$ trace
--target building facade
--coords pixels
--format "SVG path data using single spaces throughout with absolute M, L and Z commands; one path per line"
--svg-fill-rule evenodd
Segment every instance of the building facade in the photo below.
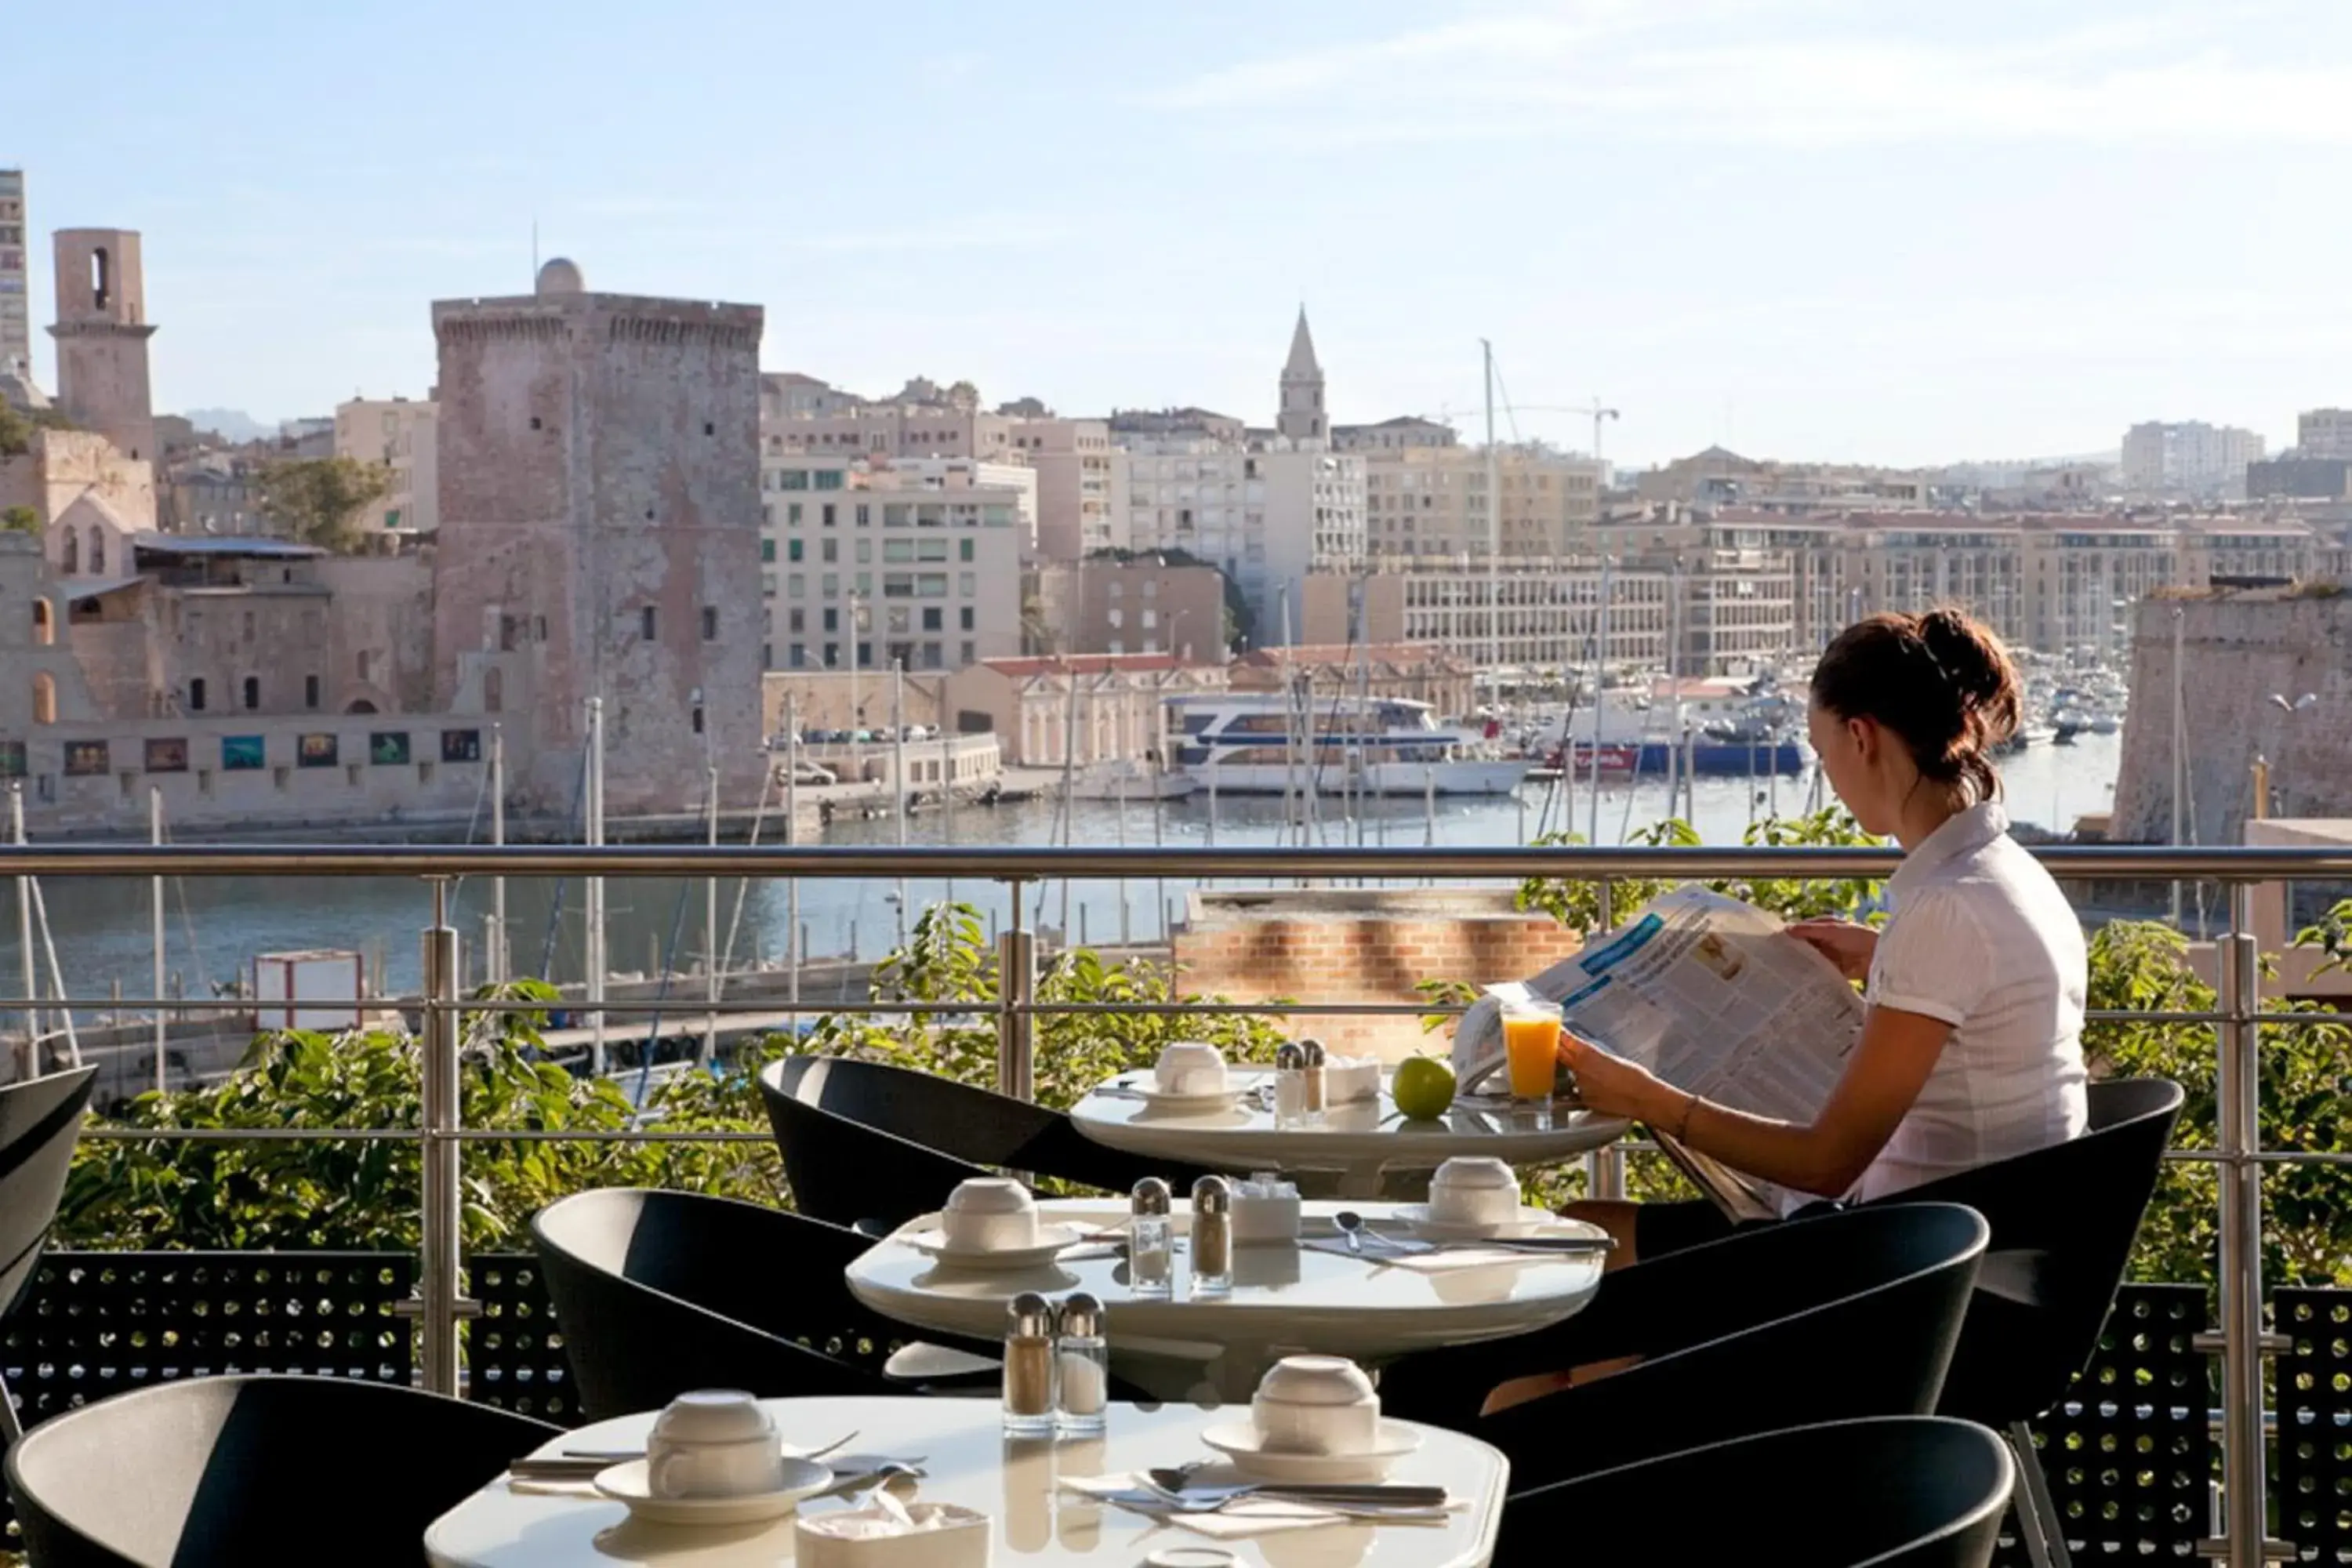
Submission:
M 1141 758 L 1162 752 L 1170 726 L 1169 700 L 1181 696 L 1218 694 L 1227 689 L 1227 671 L 1221 666 L 1182 666 L 1172 656 L 1134 654 L 986 659 L 950 675 L 945 700 L 959 733 L 995 732 L 1005 763 L 1028 767 L 1084 766 L 1098 762 Z
M 156 329 L 145 320 L 141 239 L 136 232 L 107 229 L 60 229 L 54 237 L 57 322 L 50 330 L 57 342 L 58 407 L 79 426 L 104 436 L 126 459 L 152 462 L 156 456 L 147 342 Z
M 363 527 L 431 534 L 438 527 L 437 405 L 430 400 L 415 401 L 396 397 L 387 400 L 356 399 L 338 405 L 333 421 L 334 455 L 385 467 L 392 480 L 385 497 L 362 520 Z
M 1223 663 L 1226 612 L 1223 574 L 1213 567 L 1169 564 L 1154 556 L 1123 562 L 1102 560 L 1076 564 L 1046 564 L 1034 573 L 1033 595 L 1045 644 L 1030 651 L 1042 654 L 1172 654 L 1181 663 Z
M 30 273 L 25 175 L 21 169 L 0 168 L 0 378 L 13 375 L 28 384 L 32 382 Z
M 2144 422 L 2126 430 L 2122 444 L 2122 483 L 2127 495 L 2207 500 L 2243 499 L 2247 466 L 2265 456 L 2263 437 L 2249 429 L 2191 422 Z
M 1486 556 L 1495 550 L 1494 521 L 1486 494 L 1486 456 L 1483 447 L 1446 445 L 1374 448 L 1366 455 L 1366 529 L 1368 552 L 1375 556 Z M 1591 531 L 1600 517 L 1601 464 L 1538 447 L 1511 447 L 1496 454 L 1501 492 L 1501 554 L 1550 559 L 1591 549 Z
M 749 804 L 761 784 L 760 342 L 764 318 L 758 307 L 588 292 L 572 263 L 547 262 L 532 296 L 436 302 L 440 521 L 434 566 L 436 701 L 456 714 L 503 714 L 527 744 L 510 787 L 540 808 L 569 812 L 579 790 L 590 698 L 603 701 L 606 806 L 614 812 L 684 810 L 702 802 L 705 760 L 720 769 L 722 798 Z
M 761 648 L 766 668 L 783 670 L 832 669 L 940 671 L 1020 653 L 1022 643 L 1024 562 L 1033 546 L 1037 524 L 1037 475 L 1024 465 L 959 458 L 856 461 L 814 454 L 788 454 L 762 459 L 759 584 L 764 607 Z
M 1124 515 L 1114 503 L 1125 479 L 1125 455 L 1114 447 L 1106 421 L 1041 417 L 1019 419 L 1006 432 L 1011 456 L 1036 470 L 1036 553 L 1045 562 L 1073 562 L 1099 551 L 1126 548 L 1129 542 L 1123 531 Z
M 2297 452 L 2306 458 L 2352 459 L 2352 408 L 2322 408 L 2300 412 L 2297 421 Z

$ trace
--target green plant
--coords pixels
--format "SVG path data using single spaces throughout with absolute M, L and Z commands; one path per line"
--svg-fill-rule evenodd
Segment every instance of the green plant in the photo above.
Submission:
M 39 514 L 30 506 L 14 505 L 0 510 L 0 531 L 38 533 L 41 530 Z
M 1523 881 L 1516 899 L 1519 909 L 1544 911 L 1571 928 L 1588 932 L 1622 921 L 1674 885 L 1655 879 L 1619 879 L 1606 884 L 1609 918 L 1603 919 L 1603 884 L 1592 880 L 1538 877 Z M 1873 879 L 1733 879 L 1710 880 L 1706 887 L 1764 908 L 1786 920 L 1853 915 L 1876 900 L 1881 885 Z M 1842 807 L 1832 807 L 1801 817 L 1763 819 L 1748 825 L 1742 843 L 1765 847 L 1868 847 L 1877 845 Z M 1627 842 L 1641 847 L 1696 847 L 1703 842 L 1694 826 L 1671 817 L 1634 833 Z M 1536 839 L 1538 847 L 1580 844 L 1584 840 L 1572 834 L 1553 834 Z
M 345 553 L 356 548 L 362 537 L 358 514 L 389 495 L 394 479 L 390 468 L 345 457 L 272 461 L 258 469 L 254 479 L 258 507 L 295 541 Z

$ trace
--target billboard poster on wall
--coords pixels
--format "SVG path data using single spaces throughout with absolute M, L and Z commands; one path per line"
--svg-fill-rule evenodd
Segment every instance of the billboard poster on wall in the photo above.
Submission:
M 223 771 L 256 771 L 263 768 L 266 763 L 265 736 L 257 734 L 223 736 L 221 743 Z
M 461 763 L 478 762 L 481 757 L 480 731 L 469 729 L 441 731 L 441 755 L 444 763 Z
M 178 773 L 188 771 L 188 743 L 185 738 L 147 739 L 144 743 L 144 771 L 150 773 Z
M 104 741 L 69 741 L 65 744 L 63 773 L 69 776 L 103 775 L 110 771 L 109 743 Z
M 378 765 L 399 765 L 411 762 L 411 741 L 408 731 L 372 732 L 369 742 L 370 763 Z
M 0 778 L 21 778 L 28 775 L 26 743 L 20 740 L 0 740 Z
M 334 766 L 339 760 L 339 738 L 330 731 L 300 734 L 298 744 L 298 765 L 306 768 Z

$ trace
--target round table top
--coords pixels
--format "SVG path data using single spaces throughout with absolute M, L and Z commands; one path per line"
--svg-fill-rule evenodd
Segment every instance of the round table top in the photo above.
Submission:
M 1010 1298 L 1025 1290 L 1057 1298 L 1083 1289 L 1104 1302 L 1106 1335 L 1123 1373 L 1132 1356 L 1225 1367 L 1218 1381 L 1230 1394 L 1245 1394 L 1272 1359 L 1297 1351 L 1345 1355 L 1370 1364 L 1420 1349 L 1503 1337 L 1547 1326 L 1580 1311 L 1601 1284 L 1600 1255 L 1524 1257 L 1424 1270 L 1381 1260 L 1376 1245 L 1359 1257 L 1284 1242 L 1234 1247 L 1234 1285 L 1230 1294 L 1198 1300 L 1191 1292 L 1189 1244 L 1180 1242 L 1171 1298 L 1135 1297 L 1123 1254 L 1114 1244 L 1076 1245 L 1050 1265 L 1013 1270 L 950 1269 L 897 1237 L 938 1226 L 938 1215 L 919 1216 L 850 1264 L 845 1281 L 857 1299 L 886 1316 L 929 1330 L 987 1340 L 1003 1335 Z M 1041 1220 L 1097 1230 L 1126 1221 L 1128 1206 L 1114 1198 L 1041 1202 Z M 1332 1215 L 1351 1206 L 1375 1224 L 1393 1216 L 1396 1205 L 1309 1202 L 1303 1205 L 1305 1239 L 1337 1237 Z M 1196 1382 L 1143 1374 L 1136 1380 L 1172 1397 L 1193 1394 Z M 1179 1201 L 1173 1217 L 1181 1238 L 1190 1231 L 1190 1204 Z
M 1068 1112 L 1076 1130 L 1097 1142 L 1128 1152 L 1241 1172 L 1330 1170 L 1376 1174 L 1381 1169 L 1433 1169 L 1455 1155 L 1497 1156 L 1517 1168 L 1558 1163 L 1612 1142 L 1627 1131 L 1626 1121 L 1573 1108 L 1484 1099 L 1458 1100 L 1442 1119 L 1406 1121 L 1397 1113 L 1384 1073 L 1379 1096 L 1328 1109 L 1318 1123 L 1281 1126 L 1252 1090 L 1273 1076 L 1265 1069 L 1239 1069 L 1231 1078 L 1244 1092 L 1232 1108 L 1202 1111 L 1171 1110 L 1119 1092 L 1150 1081 L 1149 1070 L 1121 1074 L 1083 1099 Z
M 1161 1548 L 1212 1545 L 1202 1536 L 1059 1488 L 1058 1478 L 1116 1474 L 1213 1458 L 1197 1434 L 1233 1416 L 1181 1406 L 1111 1405 L 1105 1436 L 1030 1440 L 1004 1438 L 994 1400 L 872 1396 L 766 1400 L 786 1441 L 815 1447 L 854 1431 L 856 1451 L 921 1460 L 926 1475 L 902 1500 L 953 1503 L 990 1515 L 995 1563 L 1135 1564 Z M 501 1477 L 441 1517 L 425 1532 L 425 1557 L 436 1568 L 574 1568 L 581 1564 L 674 1568 L 775 1568 L 794 1560 L 793 1515 L 759 1525 L 712 1528 L 656 1525 L 629 1520 L 625 1508 L 577 1485 L 520 1487 Z M 1395 1483 L 1442 1485 L 1468 1506 L 1437 1525 L 1327 1524 L 1217 1542 L 1248 1568 L 1349 1568 L 1376 1557 L 1381 1568 L 1476 1568 L 1490 1558 L 1509 1469 L 1503 1455 L 1482 1442 L 1441 1428 L 1416 1426 L 1422 1446 L 1391 1472 Z M 646 1412 L 588 1426 L 550 1440 L 542 1448 L 643 1447 L 655 1415 Z M 812 1516 L 854 1505 L 831 1498 L 804 1505 Z M 1233 1479 L 1223 1472 L 1203 1471 L 1201 1484 Z

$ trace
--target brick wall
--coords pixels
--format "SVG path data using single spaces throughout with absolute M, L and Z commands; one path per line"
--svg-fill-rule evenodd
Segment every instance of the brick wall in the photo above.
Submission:
M 1175 936 L 1174 952 L 1184 991 L 1235 999 L 1411 1003 L 1419 999 L 1415 985 L 1426 979 L 1455 979 L 1481 984 L 1531 976 L 1580 948 L 1580 937 L 1549 918 L 1514 910 L 1509 889 L 1465 889 L 1198 892 L 1190 896 L 1187 926 Z M 1424 1033 L 1418 1017 L 1297 1015 L 1284 1026 L 1293 1037 L 1313 1035 L 1336 1050 L 1396 1059 L 1416 1051 L 1442 1049 L 1448 1035 Z

